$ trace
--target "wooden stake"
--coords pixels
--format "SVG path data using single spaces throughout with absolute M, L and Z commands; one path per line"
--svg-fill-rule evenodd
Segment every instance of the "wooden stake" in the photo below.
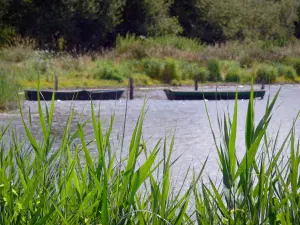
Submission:
M 58 89 L 58 76 L 55 76 L 55 91 L 59 90 Z
M 195 79 L 195 91 L 199 90 L 198 89 L 198 79 Z
M 133 82 L 134 83 L 132 76 L 131 78 L 130 76 L 129 81 L 130 95 L 130 100 L 133 100 L 134 86 Z
M 265 88 L 265 83 L 263 79 L 261 89 L 262 90 L 266 89 Z

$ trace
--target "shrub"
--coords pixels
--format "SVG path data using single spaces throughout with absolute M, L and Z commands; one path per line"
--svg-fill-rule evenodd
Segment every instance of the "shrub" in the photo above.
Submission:
M 240 82 L 241 78 L 241 69 L 239 68 L 230 68 L 226 74 L 225 79 L 228 82 Z
M 296 79 L 297 73 L 296 75 L 296 71 L 293 67 L 284 65 L 280 65 L 278 68 L 278 72 L 280 76 L 284 76 L 286 79 L 294 81 Z
M 136 74 L 132 74 L 132 77 L 134 80 L 135 85 L 149 85 L 153 82 L 151 80 L 147 75 L 143 74 L 135 73 Z
M 104 68 L 103 73 L 101 78 L 103 79 L 110 80 L 116 80 L 120 82 L 123 82 L 124 81 L 124 77 L 122 76 L 117 68 Z
M 284 64 L 290 66 L 292 66 L 296 71 L 297 75 L 300 75 L 300 57 L 287 57 L 289 58 L 285 58 L 283 61 Z
M 196 79 L 201 82 L 206 82 L 208 80 L 209 76 L 209 72 L 207 68 L 203 67 L 199 67 L 197 71 L 196 72 L 195 76 L 193 78 L 195 81 Z
M 260 82 L 271 83 L 275 82 L 278 74 L 278 70 L 274 66 L 266 64 L 258 64 L 256 68 L 256 82 Z
M 220 62 L 222 70 L 222 71 L 225 75 L 225 80 L 228 82 L 240 82 L 241 76 L 241 70 L 239 62 L 235 61 L 222 61 Z
M 103 62 L 103 64 L 97 67 L 93 75 L 94 79 L 102 79 L 111 80 L 115 80 L 119 82 L 123 82 L 124 80 L 124 78 L 117 67 L 113 64 Z
M 182 62 L 180 66 L 181 72 L 181 79 L 185 80 L 188 79 L 194 79 L 194 78 L 197 73 L 198 68 L 199 66 L 195 63 L 183 62 L 183 64 Z
M 245 55 L 241 57 L 240 62 L 241 67 L 246 68 L 250 68 L 252 66 L 253 62 L 253 60 L 256 60 L 252 58 L 248 55 Z
M 140 72 L 144 72 L 146 74 L 150 77 L 156 79 L 161 79 L 161 75 L 164 68 L 164 64 L 162 61 L 162 60 L 150 58 L 146 58 L 141 61 L 141 65 Z
M 117 37 L 116 44 L 116 49 L 118 53 L 125 53 L 130 54 L 131 57 L 134 58 L 138 59 L 147 57 L 146 47 L 145 44 L 146 44 L 144 39 L 136 37 L 135 35 L 131 35 L 127 34 L 125 37 L 119 36 Z
M 222 80 L 221 74 L 221 70 L 219 61 L 215 59 L 212 59 L 208 61 L 208 69 L 210 74 L 209 75 L 209 81 L 218 81 Z
M 178 80 L 174 79 L 170 82 L 172 86 L 181 86 L 181 84 Z
M 244 69 L 242 71 L 240 82 L 243 83 L 252 83 L 253 79 L 253 72 L 252 70 Z
M 173 80 L 178 80 L 180 79 L 180 75 L 179 70 L 177 63 L 174 59 L 168 58 L 165 62 L 164 68 L 161 75 L 162 79 L 162 81 L 166 83 L 170 83 Z

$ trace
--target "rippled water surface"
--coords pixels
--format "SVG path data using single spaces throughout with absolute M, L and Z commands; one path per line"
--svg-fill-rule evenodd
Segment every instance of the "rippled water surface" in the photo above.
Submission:
M 204 103 L 203 101 L 171 101 L 167 100 L 164 92 L 159 89 L 144 89 L 135 91 L 135 99 L 128 102 L 128 106 L 124 145 L 124 155 L 128 150 L 128 145 L 131 135 L 145 99 L 148 99 L 147 104 L 147 111 L 144 124 L 143 138 L 147 141 L 150 150 L 161 138 L 167 136 L 170 141 L 170 137 L 175 131 L 175 143 L 174 158 L 181 156 L 173 169 L 173 177 L 177 180 L 181 181 L 189 165 L 198 171 L 208 155 L 209 157 L 206 169 L 206 173 L 213 177 L 217 175 L 217 153 L 214 147 L 212 136 L 209 126 Z M 280 93 L 274 115 L 268 131 L 270 136 L 275 134 L 280 127 L 281 131 L 280 136 L 282 140 L 289 130 L 300 108 L 300 86 L 283 86 Z M 73 103 L 75 114 L 72 126 L 75 127 L 79 121 L 83 121 L 89 118 L 91 114 L 90 101 L 64 102 L 55 101 L 55 113 L 53 121 L 53 133 L 58 136 L 56 147 L 59 143 L 59 138 L 61 136 L 71 108 Z M 94 101 L 96 107 L 100 106 L 101 117 L 105 128 L 108 124 L 111 116 L 115 112 L 115 122 L 113 128 L 112 140 L 115 151 L 120 152 L 120 148 L 126 105 L 125 95 L 120 101 Z M 206 101 L 213 126 L 217 132 L 217 111 L 220 114 L 232 112 L 234 101 Z M 244 135 L 245 119 L 248 101 L 239 100 L 238 134 L 237 143 L 237 154 L 241 155 L 244 148 Z M 32 130 L 38 138 L 40 132 L 37 108 L 37 103 L 25 101 L 23 104 L 23 110 L 25 113 L 25 117 L 28 117 L 29 107 L 32 114 L 32 121 L 33 123 Z M 11 120 L 12 126 L 16 128 L 18 133 L 23 135 L 24 131 L 18 111 L 0 114 L 0 124 L 6 123 Z M 273 86 L 267 89 L 266 96 L 263 100 L 256 100 L 255 104 L 256 122 L 260 119 L 264 112 L 267 101 L 267 95 L 273 97 L 278 90 L 280 86 Z M 91 124 L 89 122 L 85 128 L 86 139 L 93 139 L 93 132 Z M 299 138 L 300 123 L 296 122 L 296 129 Z

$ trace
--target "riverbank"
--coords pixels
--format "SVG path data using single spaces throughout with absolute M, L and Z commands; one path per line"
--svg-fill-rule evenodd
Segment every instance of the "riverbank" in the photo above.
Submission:
M 115 49 L 82 54 L 71 52 L 72 53 L 44 51 L 37 50 L 33 42 L 22 42 L 0 49 L 0 71 L 1 75 L 0 90 L 0 108 L 17 99 L 12 93 L 27 88 L 36 88 L 37 77 L 40 77 L 41 88 L 49 89 L 54 87 L 55 78 L 57 75 L 59 82 L 59 88 L 63 89 L 78 88 L 96 88 L 127 87 L 129 77 L 134 78 L 135 86 L 152 87 L 165 85 L 170 86 L 193 86 L 195 78 L 201 83 L 215 85 L 216 82 L 223 84 L 250 84 L 253 80 L 258 83 L 275 84 L 300 83 L 300 42 L 296 41 L 283 47 L 269 46 L 262 42 L 241 43 L 235 42 L 230 42 L 225 45 L 205 46 L 196 40 L 179 37 L 165 37 L 144 39 L 134 36 L 118 37 Z

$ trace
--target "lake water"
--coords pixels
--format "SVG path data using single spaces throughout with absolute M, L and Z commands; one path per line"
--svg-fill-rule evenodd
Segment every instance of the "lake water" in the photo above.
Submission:
M 147 142 L 149 150 L 162 138 L 167 136 L 169 141 L 171 136 L 175 131 L 175 139 L 174 158 L 181 156 L 173 168 L 173 182 L 180 183 L 188 167 L 191 167 L 197 171 L 199 171 L 207 156 L 209 156 L 205 172 L 208 175 L 214 178 L 218 173 L 217 156 L 208 122 L 205 106 L 203 101 L 168 101 L 162 89 L 140 89 L 135 92 L 135 99 L 128 102 L 125 135 L 123 153 L 128 154 L 128 145 L 137 119 L 145 100 L 148 99 L 146 104 L 147 111 L 144 123 L 143 137 Z M 300 108 L 300 85 L 287 85 L 282 87 L 268 132 L 270 136 L 274 136 L 280 127 L 280 140 L 282 140 L 289 131 L 296 116 Z M 74 107 L 75 114 L 72 126 L 75 128 L 77 123 L 89 118 L 91 114 L 90 101 L 64 102 L 55 101 L 55 112 L 53 122 L 53 132 L 58 137 L 56 145 L 58 145 L 61 136 L 71 108 Z M 115 151 L 120 152 L 121 140 L 123 129 L 126 107 L 125 92 L 123 98 L 117 101 L 94 101 L 96 107 L 100 106 L 101 117 L 105 128 L 106 128 L 113 113 L 116 114 L 112 137 L 113 147 Z M 218 135 L 217 122 L 217 112 L 221 114 L 233 111 L 234 101 L 206 101 L 209 113 L 214 129 Z M 238 156 L 242 156 L 244 149 L 244 140 L 245 120 L 248 102 L 247 100 L 239 100 L 237 151 Z M 32 114 L 32 130 L 38 138 L 40 132 L 37 108 L 37 103 L 25 101 L 23 104 L 23 110 L 28 123 L 28 118 L 29 107 Z M 0 124 L 4 124 L 11 120 L 13 126 L 21 136 L 25 134 L 18 111 L 7 112 L 0 114 Z M 259 121 L 264 112 L 267 102 L 268 96 L 273 97 L 281 86 L 272 86 L 266 88 L 267 91 L 264 100 L 255 100 L 255 111 L 256 121 Z M 93 132 L 91 123 L 88 123 L 85 129 L 86 140 L 93 140 Z M 300 124 L 298 121 L 295 128 L 299 138 Z M 238 87 L 246 89 L 250 87 Z M 50 103 L 43 103 L 43 105 Z

